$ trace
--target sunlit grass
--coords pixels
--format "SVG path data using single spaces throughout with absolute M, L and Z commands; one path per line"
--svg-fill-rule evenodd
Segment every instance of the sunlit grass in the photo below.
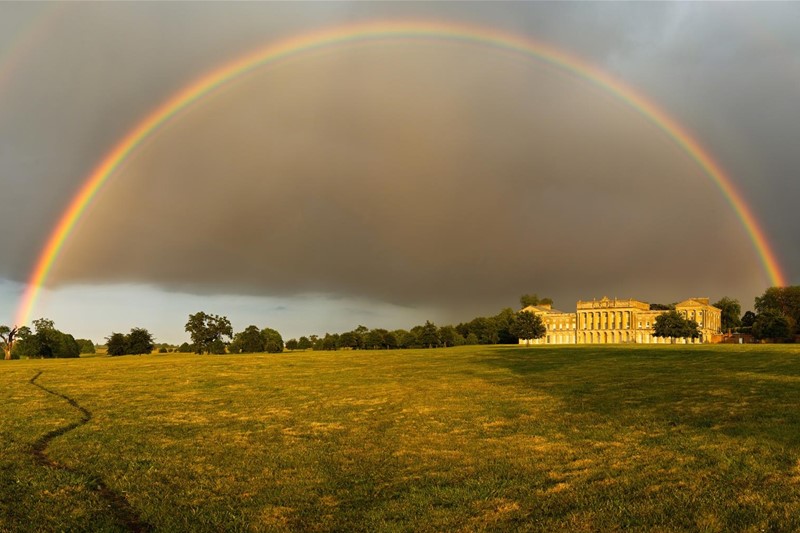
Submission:
M 97 476 L 127 499 L 143 520 L 162 530 L 471 530 L 478 529 L 607 530 L 627 528 L 665 530 L 800 530 L 800 346 L 661 346 L 657 347 L 480 347 L 382 352 L 314 352 L 226 356 L 162 355 L 51 361 L 11 361 L 0 365 L 0 401 L 4 407 L 0 434 L 0 530 L 114 529 L 116 523 L 88 481 Z M 90 423 L 53 440 L 46 453 L 74 472 L 52 470 L 34 463 L 28 448 L 39 436 L 80 417 L 67 403 L 27 383 L 41 369 L 40 384 L 72 397 L 94 414 Z

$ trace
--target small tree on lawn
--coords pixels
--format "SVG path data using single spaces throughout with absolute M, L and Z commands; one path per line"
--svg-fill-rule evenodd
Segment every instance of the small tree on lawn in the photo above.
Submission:
M 229 338 L 233 336 L 232 326 L 228 318 L 224 316 L 213 315 L 202 312 L 189 315 L 189 319 L 185 327 L 185 331 L 189 333 L 196 353 L 212 353 L 212 351 L 218 352 L 220 343 L 222 343 L 224 353 L 224 343 L 221 338 L 225 336 Z
M 4 351 L 5 355 L 4 359 L 9 361 L 12 357 L 12 351 L 17 333 L 18 333 L 18 329 L 15 325 L 12 329 L 4 325 L 0 325 L 0 342 Z
M 525 339 L 528 346 L 531 339 L 537 339 L 543 337 L 546 332 L 546 328 L 540 316 L 528 311 L 522 311 L 517 314 L 511 328 L 511 332 L 520 339 Z
M 107 352 L 108 356 L 119 356 L 127 354 L 127 343 L 126 336 L 121 333 L 112 332 L 110 336 L 106 338 Z
M 264 350 L 268 353 L 279 353 L 283 352 L 284 344 L 281 334 L 276 330 L 268 327 L 261 330 L 260 334 L 264 344 Z
M 155 346 L 153 336 L 145 328 L 133 328 L 126 337 L 126 353 L 131 354 L 151 354 Z
M 670 310 L 657 316 L 654 325 L 654 336 L 672 338 L 673 344 L 675 338 L 698 338 L 700 335 L 699 326 L 696 321 L 686 319 L 678 312 L 674 310 Z

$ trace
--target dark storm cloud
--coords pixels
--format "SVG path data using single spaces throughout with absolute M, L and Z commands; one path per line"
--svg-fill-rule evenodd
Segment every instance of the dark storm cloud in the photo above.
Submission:
M 719 271 L 727 269 L 736 277 L 754 270 L 747 246 L 718 236 L 727 230 L 740 239 L 744 236 L 707 179 L 651 124 L 586 82 L 537 64 L 520 65 L 519 59 L 474 46 L 413 44 L 376 49 L 345 49 L 286 65 L 259 75 L 192 110 L 152 141 L 100 198 L 54 272 L 57 281 L 142 281 L 190 291 L 232 291 L 272 295 L 310 293 L 357 295 L 400 304 L 462 305 L 476 301 L 508 301 L 533 283 L 562 294 L 572 288 L 601 287 L 626 293 L 645 286 L 685 287 L 687 276 L 706 287 L 719 282 Z M 690 275 L 674 268 L 677 255 L 687 258 Z M 694 267 L 702 256 L 704 269 Z
M 595 293 L 656 299 L 731 292 L 747 301 L 766 283 L 742 229 L 716 190 L 689 160 L 633 112 L 579 80 L 522 61 L 468 46 L 429 48 L 411 45 L 298 61 L 230 89 L 183 117 L 140 153 L 100 197 L 68 245 L 53 275 L 58 283 L 134 281 L 152 283 L 171 290 L 256 294 L 326 293 L 358 296 L 397 303 L 494 304 L 530 290 L 549 292 L 566 302 Z M 206 3 L 78 4 L 64 10 L 38 46 L 32 47 L 11 81 L 0 88 L 0 183 L 3 194 L 0 240 L 0 276 L 22 280 L 59 213 L 93 166 L 139 119 L 189 81 L 255 46 L 319 26 L 354 20 L 406 17 L 469 21 L 520 33 L 571 51 L 624 78 L 689 127 L 717 157 L 755 207 L 795 283 L 800 272 L 800 253 L 796 245 L 799 152 L 793 147 L 800 127 L 798 37 L 793 27 L 800 4 L 490 3 Z M 11 46 L 10 29 L 0 23 L 0 46 Z M 0 14 L 21 9 L 15 4 L 0 4 Z

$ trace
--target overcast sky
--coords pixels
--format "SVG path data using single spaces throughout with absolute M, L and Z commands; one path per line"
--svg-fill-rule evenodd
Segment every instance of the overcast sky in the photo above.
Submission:
M 53 319 L 59 329 L 98 341 L 112 332 L 146 326 L 160 341 L 182 342 L 187 315 L 200 310 L 228 315 L 237 331 L 251 324 L 277 328 L 285 338 L 368 327 L 406 328 L 422 322 L 455 323 L 516 306 L 520 294 L 534 292 L 552 297 L 559 309 L 574 310 L 576 300 L 608 296 L 666 303 L 696 296 L 739 298 L 745 309 L 770 284 L 752 242 L 718 188 L 679 147 L 638 112 L 585 80 L 534 60 L 473 43 L 399 40 L 378 45 L 341 45 L 258 70 L 203 99 L 148 140 L 106 184 L 71 235 L 32 314 Z M 547 43 L 604 70 L 645 95 L 696 137 L 730 176 L 763 228 L 790 283 L 799 284 L 800 170 L 800 3 L 361 3 L 1 3 L 0 19 L 0 323 L 11 323 L 22 289 L 48 235 L 68 203 L 99 161 L 153 109 L 198 77 L 250 51 L 304 33 L 358 21 L 414 19 L 471 23 Z

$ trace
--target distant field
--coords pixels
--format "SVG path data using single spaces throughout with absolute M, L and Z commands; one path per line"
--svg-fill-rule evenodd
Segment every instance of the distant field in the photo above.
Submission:
M 652 347 L 465 347 L 456 349 L 209 356 L 179 355 L 0 362 L 0 531 L 157 529 L 166 531 L 363 530 L 613 530 L 626 528 L 659 530 L 748 531 L 800 530 L 800 346 L 660 346 Z M 84 419 L 89 421 L 61 435 L 57 431 Z

